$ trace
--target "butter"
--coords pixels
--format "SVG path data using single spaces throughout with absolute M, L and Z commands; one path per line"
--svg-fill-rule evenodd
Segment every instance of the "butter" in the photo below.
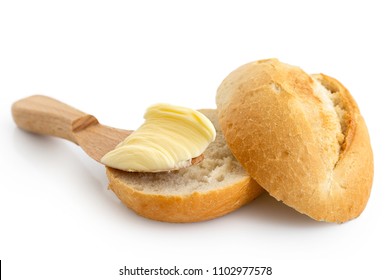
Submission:
M 216 133 L 215 128 L 209 119 L 199 112 L 188 108 L 170 105 L 161 103 L 148 108 L 144 116 L 145 122 L 135 131 L 130 134 L 123 142 L 119 143 L 115 149 L 109 152 L 102 157 L 101 162 L 106 165 L 114 168 L 132 172 L 157 172 L 173 170 L 190 166 L 192 159 L 201 155 L 211 142 L 215 141 Z

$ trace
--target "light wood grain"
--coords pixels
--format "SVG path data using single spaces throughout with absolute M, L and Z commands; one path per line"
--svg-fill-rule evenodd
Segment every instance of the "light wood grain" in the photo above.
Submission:
M 125 139 L 132 131 L 114 128 L 100 124 L 95 117 L 78 110 L 66 104 L 49 97 L 40 95 L 35 95 L 20 100 L 14 103 L 12 107 L 12 113 L 14 120 L 18 127 L 30 132 L 58 137 L 71 141 L 78 145 L 92 158 L 98 161 L 108 152 L 115 148 L 117 144 Z
M 112 150 L 133 131 L 127 130 L 119 129 L 100 124 L 94 116 L 87 114 L 59 101 L 49 97 L 40 95 L 35 95 L 20 100 L 14 103 L 12 107 L 12 112 L 13 118 L 18 127 L 24 130 L 34 133 L 59 137 L 73 142 L 78 145 L 93 159 L 101 163 L 101 158 L 108 152 Z M 203 155 L 192 159 L 192 164 L 196 164 L 203 160 Z

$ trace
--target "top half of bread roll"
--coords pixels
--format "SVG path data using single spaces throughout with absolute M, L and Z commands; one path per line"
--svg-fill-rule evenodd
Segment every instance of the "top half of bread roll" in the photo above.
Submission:
M 339 81 L 324 74 L 309 75 L 299 68 L 281 62 L 276 59 L 268 59 L 245 64 L 228 75 L 218 89 L 217 102 L 221 127 L 229 146 L 233 153 L 252 177 L 274 197 L 301 212 L 317 220 L 333 222 L 344 222 L 358 216 L 364 209 L 369 197 L 373 175 L 373 159 L 369 136 L 364 120 L 355 101 L 349 92 Z

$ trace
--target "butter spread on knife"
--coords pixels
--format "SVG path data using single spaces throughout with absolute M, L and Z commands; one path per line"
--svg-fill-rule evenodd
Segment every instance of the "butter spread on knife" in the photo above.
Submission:
M 191 160 L 201 155 L 211 142 L 215 141 L 216 133 L 215 128 L 209 119 L 199 112 L 188 108 L 160 103 L 148 108 L 144 116 L 145 121 L 137 130 L 133 132 L 122 142 L 117 145 L 115 149 L 109 152 L 102 157 L 101 162 L 106 165 L 114 168 L 132 172 L 157 172 L 174 170 L 187 167 L 191 165 Z

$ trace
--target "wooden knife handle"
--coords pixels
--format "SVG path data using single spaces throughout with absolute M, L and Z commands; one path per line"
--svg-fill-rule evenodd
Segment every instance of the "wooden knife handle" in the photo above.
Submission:
M 92 124 L 98 123 L 97 119 L 93 116 L 80 111 L 64 103 L 49 97 L 40 95 L 35 95 L 20 100 L 14 103 L 12 107 L 12 112 L 13 118 L 18 127 L 31 132 L 46 135 L 54 136 L 66 139 L 78 144 L 74 134 L 76 132 L 82 130 Z

